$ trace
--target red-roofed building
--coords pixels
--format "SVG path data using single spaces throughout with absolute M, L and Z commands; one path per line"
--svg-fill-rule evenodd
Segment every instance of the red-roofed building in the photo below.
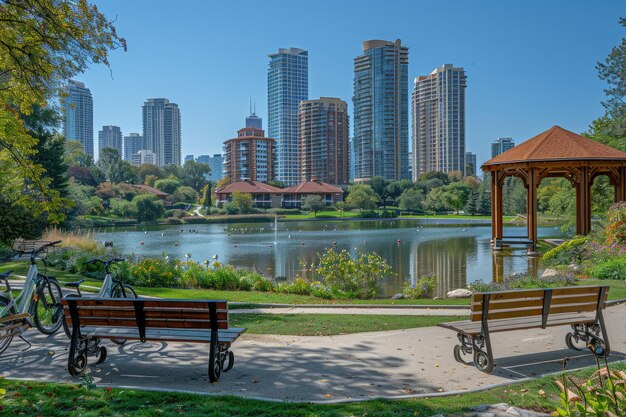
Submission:
M 216 200 L 216 205 L 222 206 L 224 204 L 232 200 L 232 194 L 237 191 L 245 193 L 251 194 L 254 205 L 257 208 L 281 208 L 283 193 L 284 190 L 261 182 L 248 180 L 249 181 L 241 181 L 229 184 L 225 186 L 215 190 Z
M 300 208 L 304 198 L 310 195 L 319 195 L 325 203 L 327 205 L 331 205 L 343 200 L 343 190 L 336 186 L 316 180 L 311 181 L 307 181 L 282 190 L 284 195 L 283 202 L 283 207 L 288 208 Z
M 135 188 L 140 193 L 145 193 L 154 195 L 158 198 L 162 200 L 164 200 L 171 195 L 155 188 L 146 185 L 140 184 L 131 184 L 133 188 Z

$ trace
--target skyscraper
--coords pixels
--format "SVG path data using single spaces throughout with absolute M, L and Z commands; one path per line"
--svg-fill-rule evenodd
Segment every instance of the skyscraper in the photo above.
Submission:
M 413 123 L 413 180 L 417 180 L 420 174 L 431 171 L 438 171 L 445 172 L 456 171 L 465 172 L 465 103 L 466 75 L 463 67 L 455 67 L 451 64 L 446 64 L 441 67 L 435 69 L 428 75 L 415 78 L 412 99 Z
M 270 59 L 268 71 L 268 135 L 277 140 L 277 179 L 284 182 L 287 186 L 297 184 L 300 178 L 299 159 L 299 138 L 298 107 L 300 102 L 308 99 L 308 51 L 296 48 L 281 49 L 277 53 L 268 55 Z
M 474 176 L 476 175 L 477 163 L 477 155 L 471 152 L 466 152 L 465 155 L 465 166 L 464 175 L 467 176 Z
M 84 83 L 72 80 L 69 80 L 67 87 L 67 96 L 64 102 L 64 115 L 63 134 L 67 140 L 79 141 L 83 146 L 85 153 L 93 157 L 94 156 L 93 135 L 93 100 L 90 90 L 86 88 Z
M 170 164 L 181 165 L 181 127 L 180 112 L 177 104 L 168 102 L 170 100 L 163 98 L 147 99 L 142 108 L 143 116 L 143 131 L 144 141 L 146 149 L 151 150 L 156 156 L 157 165 L 163 166 Z
M 218 182 L 223 176 L 223 172 L 224 158 L 221 154 L 214 154 L 212 155 L 201 155 L 196 158 L 196 162 L 205 164 L 210 166 L 211 171 L 208 175 L 204 175 L 208 181 Z
M 124 136 L 124 141 L 123 146 L 124 150 L 123 157 L 127 162 L 132 162 L 134 153 L 135 155 L 139 150 L 146 149 L 143 140 L 143 136 L 137 133 L 131 133 L 127 136 Z
M 238 137 L 224 141 L 224 176 L 234 182 L 246 180 L 265 182 L 271 181 L 275 179 L 275 170 L 276 152 L 274 139 L 265 137 L 265 133 L 262 129 L 252 128 L 243 128 L 238 131 Z
M 246 118 L 245 123 L 245 127 L 248 128 L 253 128 L 262 129 L 262 118 L 258 117 L 256 114 L 256 105 L 254 102 L 254 107 L 252 102 L 251 100 L 250 107 L 250 115 Z
M 363 42 L 363 54 L 354 58 L 354 139 L 353 137 L 355 182 L 363 182 L 375 176 L 381 176 L 390 180 L 408 179 L 408 48 L 401 45 L 400 38 L 394 42 L 379 40 L 371 40 Z
M 122 137 L 122 133 L 120 127 L 111 125 L 103 126 L 101 130 L 98 132 L 99 144 L 99 155 L 101 155 L 103 148 L 110 148 L 115 149 L 118 153 L 121 158 L 123 156 Z
M 347 103 L 337 98 L 322 97 L 316 100 L 306 100 L 301 102 L 299 115 L 300 127 L 300 167 L 301 171 L 300 180 L 305 181 L 316 180 L 333 184 L 347 184 L 349 180 L 349 123 Z
M 501 137 L 493 141 L 491 145 L 491 156 L 492 158 L 506 151 L 515 147 L 515 143 L 512 138 L 508 137 Z

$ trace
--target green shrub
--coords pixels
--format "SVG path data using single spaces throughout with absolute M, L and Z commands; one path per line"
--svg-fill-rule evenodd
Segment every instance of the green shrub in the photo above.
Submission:
M 477 281 L 471 284 L 467 287 L 474 292 L 506 291 L 516 289 L 532 289 L 539 288 L 560 287 L 577 285 L 577 279 L 571 276 L 565 275 L 556 275 L 548 277 L 537 277 L 527 273 L 521 273 L 505 277 L 502 282 L 496 282 L 486 283 Z
M 180 266 L 178 261 L 168 260 L 160 258 L 146 258 L 131 266 L 130 271 L 131 272 L 130 283 L 138 286 L 155 287 L 180 287 L 181 283 L 180 274 L 176 267 Z
M 268 213 L 276 215 L 286 215 L 297 214 L 301 214 L 300 210 L 296 208 L 292 209 L 278 208 L 272 208 L 267 210 L 267 214 Z
M 614 257 L 596 264 L 589 269 L 589 275 L 594 278 L 604 280 L 604 279 L 625 280 L 626 278 L 626 258 Z
M 379 216 L 381 218 L 393 218 L 397 217 L 397 215 L 396 211 L 389 210 L 385 210 L 381 212 Z
M 572 263 L 579 263 L 584 259 L 586 251 L 585 250 L 585 245 L 588 241 L 588 237 L 575 237 L 550 250 L 543 255 L 543 261 L 548 265 L 568 265 Z
M 252 290 L 257 291 L 266 292 L 270 292 L 274 290 L 274 286 L 273 282 L 259 274 L 252 274 L 248 276 L 252 282 Z
M 408 299 L 433 298 L 437 287 L 437 276 L 433 275 L 419 278 L 414 287 L 408 282 L 402 292 L 403 296 Z
M 318 262 L 313 271 L 321 278 L 321 282 L 328 286 L 334 294 L 340 297 L 368 299 L 375 298 L 379 292 L 377 285 L 378 281 L 391 274 L 391 268 L 381 256 L 375 253 L 359 253 L 355 259 L 345 250 L 338 252 L 333 248 L 329 248 L 326 252 L 318 255 Z

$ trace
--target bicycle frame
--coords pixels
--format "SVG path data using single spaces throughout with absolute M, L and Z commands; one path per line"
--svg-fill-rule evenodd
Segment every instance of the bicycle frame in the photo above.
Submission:
M 38 268 L 36 264 L 34 256 L 31 256 L 31 265 L 28 271 L 22 290 L 14 299 L 9 291 L 8 296 L 10 301 L 0 312 L 0 317 L 6 316 L 14 305 L 17 305 L 17 313 L 33 313 L 31 310 L 36 292 L 38 281 Z
M 113 280 L 111 272 L 107 272 L 103 281 L 102 287 L 101 288 L 98 294 L 98 297 L 103 298 L 112 298 Z

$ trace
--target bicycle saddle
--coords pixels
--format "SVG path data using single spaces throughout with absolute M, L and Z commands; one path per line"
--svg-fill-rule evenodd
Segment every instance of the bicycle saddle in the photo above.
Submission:
M 80 280 L 74 282 L 70 282 L 64 283 L 64 286 L 67 287 L 73 288 L 77 288 L 81 285 L 80 284 L 84 282 L 84 279 L 80 279 Z

